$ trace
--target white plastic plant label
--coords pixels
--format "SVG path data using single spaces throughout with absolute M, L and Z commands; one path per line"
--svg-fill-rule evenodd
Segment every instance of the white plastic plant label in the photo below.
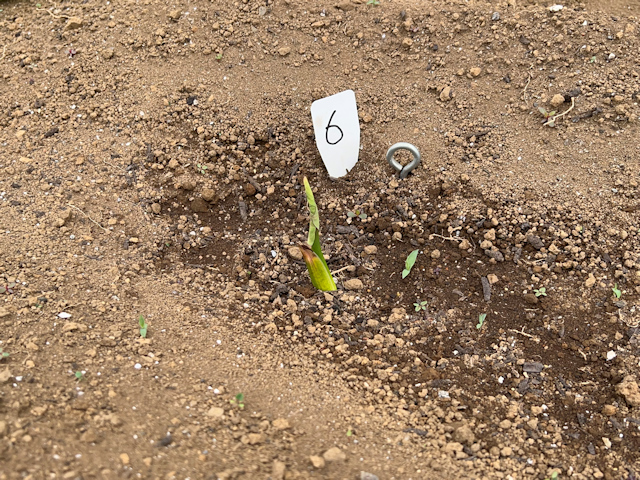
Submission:
M 337 94 L 312 102 L 311 111 L 317 147 L 330 177 L 337 178 L 345 176 L 356 164 L 358 160 L 360 143 L 360 129 L 355 94 L 352 90 L 347 90 Z

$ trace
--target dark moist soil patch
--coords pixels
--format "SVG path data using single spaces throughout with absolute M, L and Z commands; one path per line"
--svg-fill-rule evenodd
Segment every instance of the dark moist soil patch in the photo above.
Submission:
M 409 367 L 401 382 L 391 384 L 392 390 L 414 388 L 413 402 L 418 402 L 418 392 L 425 387 L 433 397 L 453 388 L 461 388 L 462 394 L 457 398 L 468 400 L 462 411 L 468 416 L 475 410 L 487 421 L 496 415 L 495 408 L 478 403 L 479 398 L 503 395 L 523 401 L 526 408 L 545 406 L 544 418 L 554 418 L 563 428 L 563 442 L 577 454 L 584 454 L 604 437 L 617 439 L 622 427 L 619 422 L 599 414 L 604 407 L 620 400 L 613 387 L 623 379 L 616 372 L 617 359 L 605 363 L 607 352 L 627 344 L 627 336 L 606 344 L 600 338 L 615 338 L 620 326 L 610 320 L 612 300 L 608 298 L 591 298 L 579 309 L 565 306 L 561 296 L 523 295 L 522 288 L 531 276 L 531 268 L 521 261 L 537 252 L 534 246 L 501 245 L 501 251 L 509 252 L 503 261 L 493 263 L 478 245 L 483 234 L 493 226 L 482 219 L 459 225 L 459 232 L 475 226 L 476 242 L 469 253 L 458 248 L 459 241 L 469 235 L 450 236 L 437 219 L 438 212 L 414 210 L 416 215 L 426 214 L 425 232 L 403 232 L 402 242 L 391 240 L 396 222 L 402 218 L 402 210 L 391 204 L 379 204 L 375 210 L 388 214 L 358 228 L 347 224 L 344 215 L 335 215 L 321 209 L 321 220 L 327 224 L 324 235 L 351 245 L 350 251 L 328 260 L 334 271 L 357 259 L 352 253 L 359 246 L 374 245 L 378 247 L 377 266 L 372 272 L 356 266 L 357 275 L 367 279 L 367 294 L 378 307 L 355 311 L 358 318 L 353 325 L 334 324 L 333 337 L 348 337 L 349 353 L 368 357 L 372 362 L 393 367 L 399 371 Z M 236 278 L 239 271 L 247 271 L 249 278 L 260 269 L 255 259 L 261 252 L 269 258 L 271 251 L 253 240 L 295 228 L 307 231 L 306 202 L 298 184 L 294 184 L 290 193 L 300 207 L 283 212 L 281 202 L 268 200 L 260 205 L 262 214 L 242 219 L 241 208 L 254 208 L 255 199 L 233 195 L 203 211 L 193 212 L 192 196 L 180 190 L 173 192 L 171 203 L 163 204 L 162 213 L 177 223 L 181 217 L 197 215 L 198 225 L 211 227 L 211 232 L 203 246 L 188 249 L 173 247 L 164 252 L 160 265 L 167 270 L 177 260 L 184 266 L 211 269 Z M 410 329 L 409 343 L 424 362 L 436 361 L 437 368 L 415 367 L 404 349 L 388 348 L 370 349 L 365 343 L 382 329 L 367 327 L 367 319 L 388 316 L 398 307 L 405 308 L 409 318 L 383 327 L 382 331 L 401 335 Z M 297 273 L 301 278 L 286 283 L 272 295 L 299 296 L 310 301 L 317 294 L 310 284 L 302 261 L 298 261 Z M 640 456 L 640 433 L 626 427 L 622 448 L 626 457 L 635 461 Z M 323 194 L 350 197 L 357 193 L 356 186 L 348 182 L 325 182 L 320 189 Z M 400 275 L 406 256 L 417 247 L 422 251 L 410 275 L 404 281 Z M 446 191 L 440 183 L 430 189 L 433 196 L 426 203 L 433 205 L 446 202 Z M 581 287 L 571 275 L 560 273 L 558 281 L 567 292 Z M 490 301 L 486 302 L 482 276 L 496 275 L 499 281 L 491 287 Z M 265 223 L 267 212 L 276 212 L 292 221 L 286 225 L 277 219 Z M 427 311 L 413 312 L 413 302 L 428 301 Z M 481 330 L 476 327 L 480 313 L 488 314 Z M 531 372 L 523 373 L 524 361 L 536 364 Z M 366 377 L 373 375 L 370 368 L 360 368 L 358 373 Z M 306 323 L 314 323 L 319 319 L 309 310 Z M 272 283 L 261 285 L 265 291 L 274 292 Z M 585 402 L 575 403 L 575 393 L 584 396 Z M 475 358 L 473 367 L 462 357 Z M 431 258 L 432 250 L 439 250 L 438 258 Z M 548 270 L 559 270 L 552 260 Z M 528 431 L 530 438 L 538 438 L 534 431 Z M 233 240 L 225 239 L 230 233 L 237 237 Z

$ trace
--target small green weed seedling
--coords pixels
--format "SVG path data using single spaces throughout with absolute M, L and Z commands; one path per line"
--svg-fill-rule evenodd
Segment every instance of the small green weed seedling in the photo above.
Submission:
M 0 348 L 0 360 L 2 360 L 9 357 L 11 355 L 7 352 L 4 352 L 2 348 Z
M 367 0 L 367 5 L 371 5 L 375 6 L 380 5 L 380 1 L 378 0 Z
M 426 311 L 427 306 L 428 302 L 426 301 L 420 301 L 413 304 L 416 312 L 418 312 L 421 310 Z
M 353 435 L 353 431 L 350 429 L 348 429 L 346 433 L 347 436 L 349 437 Z
M 237 393 L 234 398 L 230 400 L 231 405 L 235 405 L 240 409 L 244 409 L 244 394 L 242 393 Z
M 487 314 L 485 313 L 483 313 L 479 315 L 479 321 L 476 327 L 479 331 L 482 327 L 485 321 Z
M 543 123 L 548 126 L 550 127 L 554 127 L 555 123 L 551 120 L 550 119 L 555 116 L 557 112 L 555 110 L 551 111 L 547 111 L 546 109 L 542 107 L 538 107 L 539 112 L 543 115 L 544 119 L 545 119 Z
M 619 289 L 617 283 L 616 283 L 612 289 L 612 291 L 616 299 L 620 299 L 622 294 L 621 290 Z
M 348 217 L 351 218 L 357 217 L 361 219 L 361 220 L 365 220 L 367 217 L 368 216 L 364 213 L 359 211 L 360 210 L 357 210 L 353 211 L 348 211 L 347 214 Z
M 207 165 L 198 163 L 196 166 L 199 173 L 203 175 L 206 174 L 208 167 Z
M 222 54 L 217 54 L 215 58 L 218 61 L 222 61 L 220 60 L 224 57 L 223 56 Z
M 559 475 L 558 472 L 553 472 L 550 478 L 546 479 L 547 480 L 557 480 L 559 479 Z
M 543 126 L 555 127 L 555 122 L 566 115 L 571 111 L 572 111 L 575 106 L 575 98 L 571 96 L 571 106 L 563 112 L 558 114 L 555 110 L 548 112 L 542 107 L 538 107 L 539 112 L 543 115 L 544 119 Z
M 545 296 L 547 296 L 545 287 L 541 287 L 540 289 L 534 289 L 534 293 L 536 297 Z
M 76 379 L 76 381 L 80 382 L 80 381 L 84 380 L 84 373 L 81 371 L 76 371 L 74 375 Z
M 10 294 L 14 293 L 13 288 L 17 286 L 17 282 L 11 282 L 9 283 L 0 285 L 0 293 L 3 293 Z
M 138 323 L 140 328 L 139 331 L 142 338 L 146 338 L 147 336 L 147 331 L 148 325 L 143 315 L 140 315 L 138 319 Z
M 403 279 L 407 277 L 410 273 L 416 261 L 419 250 L 413 250 L 408 256 L 405 262 L 405 268 L 402 272 L 402 277 Z

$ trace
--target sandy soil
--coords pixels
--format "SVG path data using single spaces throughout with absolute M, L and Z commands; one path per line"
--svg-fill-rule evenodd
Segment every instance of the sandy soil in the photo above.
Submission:
M 88 478 L 335 479 L 634 479 L 640 468 L 640 154 L 638 125 L 640 86 L 640 2 L 570 2 L 555 10 L 550 2 L 483 2 L 242 0 L 94 2 L 54 4 L 14 0 L 0 3 L 0 479 Z M 356 93 L 361 127 L 360 161 L 345 178 L 330 179 L 315 145 L 310 110 L 312 101 L 350 88 Z M 302 176 L 313 184 L 322 222 L 323 247 L 338 284 L 338 292 L 315 292 L 297 247 L 306 239 L 308 223 Z M 403 180 L 383 159 L 388 146 L 407 141 L 421 149 L 422 165 Z M 405 258 L 414 250 L 420 250 L 412 272 L 402 280 Z

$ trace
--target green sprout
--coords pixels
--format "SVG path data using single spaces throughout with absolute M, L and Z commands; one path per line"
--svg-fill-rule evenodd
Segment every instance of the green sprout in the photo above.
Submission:
M 554 471 L 551 475 L 551 477 L 545 480 L 557 480 L 559 479 L 559 475 L 558 472 Z
M 2 348 L 0 348 L 0 360 L 2 360 L 9 357 L 11 355 L 7 352 L 4 352 Z
M 84 380 L 84 372 L 80 371 L 76 371 L 74 375 L 76 379 L 77 382 Z
M 483 313 L 479 315 L 479 321 L 476 327 L 479 331 L 481 329 L 483 325 L 487 315 L 486 313 Z
M 619 289 L 617 283 L 616 283 L 612 290 L 613 293 L 616 298 L 616 299 L 620 299 L 622 294 L 621 290 Z
M 244 394 L 242 393 L 237 393 L 234 398 L 229 401 L 233 405 L 237 405 L 239 409 L 244 409 Z
M 148 325 L 143 315 L 140 315 L 138 319 L 138 323 L 140 328 L 139 331 L 142 338 L 146 338 L 147 336 L 147 331 Z
M 364 220 L 368 217 L 367 216 L 365 213 L 361 212 L 358 210 L 354 211 L 356 212 L 349 211 L 347 212 L 347 216 L 350 218 L 358 217 L 359 218 L 362 220 Z
M 554 127 L 555 125 L 555 121 L 551 118 L 553 117 L 558 113 L 554 110 L 552 111 L 548 111 L 542 107 L 538 107 L 539 112 L 543 115 L 545 120 L 543 124 L 550 127 Z
M 366 4 L 375 6 L 380 5 L 380 1 L 378 0 L 368 0 Z
M 220 53 L 216 55 L 215 59 L 218 61 L 220 61 L 223 57 L 224 56 Z
M 17 286 L 17 282 L 11 282 L 9 283 L 0 285 L 0 293 L 4 293 L 11 294 L 13 293 L 13 288 Z
M 323 291 L 335 291 L 337 288 L 322 252 L 320 241 L 320 223 L 318 209 L 309 182 L 305 176 L 303 180 L 309 211 L 310 221 L 308 239 L 306 244 L 301 244 L 300 249 L 302 254 L 313 285 L 317 289 Z
M 403 279 L 407 277 L 411 271 L 416 261 L 419 250 L 413 250 L 408 256 L 405 262 L 405 268 L 402 272 L 402 277 Z
M 536 297 L 545 296 L 547 296 L 545 287 L 541 287 L 540 289 L 534 289 L 534 293 Z
M 421 301 L 414 303 L 413 303 L 416 312 L 420 312 L 418 311 L 422 310 L 426 311 L 426 309 L 428 302 L 426 301 Z
M 348 429 L 346 433 L 347 436 L 349 437 L 353 435 L 353 431 L 350 429 Z
M 208 167 L 207 165 L 198 163 L 196 166 L 199 173 L 203 175 L 206 174 Z

